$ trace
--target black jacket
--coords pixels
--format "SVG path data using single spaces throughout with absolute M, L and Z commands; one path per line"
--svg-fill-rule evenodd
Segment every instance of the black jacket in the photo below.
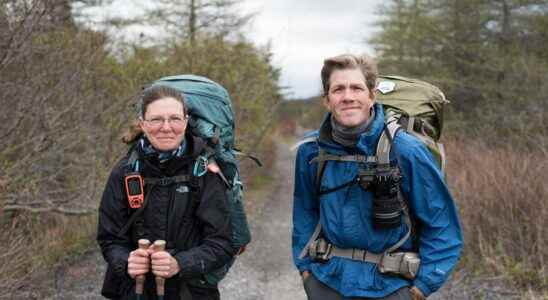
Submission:
M 194 288 L 209 288 L 218 294 L 217 286 L 208 286 L 202 276 L 226 264 L 234 255 L 231 245 L 231 230 L 226 187 L 217 174 L 209 172 L 200 177 L 190 177 L 189 182 L 181 182 L 164 185 L 145 185 L 146 205 L 142 215 L 124 235 L 118 235 L 136 209 L 129 208 L 124 182 L 125 175 L 131 171 L 128 165 L 129 154 L 112 169 L 100 205 L 97 239 L 104 257 L 108 264 L 108 268 L 102 293 L 109 299 L 124 299 L 132 295 L 134 288 L 134 281 L 127 275 L 127 261 L 130 252 L 137 248 L 137 239 L 146 238 L 153 242 L 159 239 L 167 240 L 167 249 L 179 263 L 180 273 L 166 281 L 166 299 L 179 299 L 170 295 L 179 294 L 182 287 Z M 196 156 L 203 150 L 203 140 L 187 135 L 188 148 L 187 154 L 161 164 L 155 157 L 148 157 L 139 152 L 140 172 L 144 178 L 163 178 L 191 174 Z M 154 291 L 154 281 L 149 271 L 145 289 Z M 138 225 L 139 221 L 144 221 L 142 226 Z

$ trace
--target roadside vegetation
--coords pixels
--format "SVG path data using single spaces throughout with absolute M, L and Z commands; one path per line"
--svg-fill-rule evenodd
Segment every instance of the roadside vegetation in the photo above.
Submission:
M 136 115 L 135 105 L 142 87 L 153 80 L 169 75 L 192 73 L 208 77 L 225 86 L 231 95 L 236 116 L 238 147 L 259 157 L 266 167 L 260 169 L 245 161 L 243 168 L 249 185 L 264 185 L 269 176 L 266 170 L 275 160 L 270 129 L 272 112 L 282 97 L 278 83 L 279 71 L 271 65 L 269 49 L 253 45 L 239 34 L 239 29 L 250 17 L 234 14 L 236 1 L 173 1 L 173 6 L 178 4 L 195 13 L 194 20 L 186 19 L 187 26 L 159 42 L 142 36 L 138 42 L 116 44 L 111 36 L 90 27 L 80 17 L 84 8 L 108 1 L 34 1 L 0 0 L 0 107 L 0 185 L 0 243 L 2 250 L 0 257 L 0 298 L 10 298 L 12 291 L 33 288 L 41 283 L 33 278 L 58 267 L 85 252 L 95 248 L 96 212 L 106 177 L 114 164 L 128 149 L 119 139 Z M 231 21 L 230 26 L 223 26 L 222 20 Z M 141 18 L 152 18 L 147 14 Z

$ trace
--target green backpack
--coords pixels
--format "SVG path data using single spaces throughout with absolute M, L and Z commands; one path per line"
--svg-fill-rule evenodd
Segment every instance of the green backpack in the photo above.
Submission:
M 151 85 L 164 85 L 177 89 L 183 94 L 188 107 L 190 116 L 188 128 L 196 136 L 204 138 L 208 145 L 207 150 L 198 159 L 194 168 L 194 176 L 201 176 L 207 172 L 208 163 L 214 161 L 218 164 L 221 170 L 221 176 L 229 188 L 228 195 L 232 229 L 232 245 L 234 249 L 242 249 L 252 240 L 243 204 L 243 185 L 240 179 L 239 163 L 236 156 L 243 154 L 236 150 L 234 144 L 234 131 L 235 127 L 234 120 L 234 113 L 228 92 L 219 84 L 207 78 L 194 75 L 178 75 L 160 78 Z M 212 284 L 218 283 L 226 275 L 234 260 L 228 264 L 204 277 Z M 255 158 L 251 157 L 253 159 L 260 165 L 259 161 Z
M 449 102 L 439 88 L 431 84 L 420 80 L 399 76 L 379 76 L 376 100 L 383 104 L 387 125 L 390 131 L 394 132 L 400 127 L 419 139 L 423 142 L 435 157 L 440 168 L 445 173 L 446 164 L 445 153 L 443 145 L 438 142 L 441 136 L 443 125 L 443 114 L 444 106 Z

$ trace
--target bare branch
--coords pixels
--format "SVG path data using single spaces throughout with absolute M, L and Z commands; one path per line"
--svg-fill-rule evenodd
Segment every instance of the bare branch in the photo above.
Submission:
M 65 215 L 89 215 L 95 212 L 95 209 L 72 209 L 60 207 L 32 207 L 24 205 L 6 205 L 3 209 L 4 212 L 25 211 L 33 213 L 45 213 L 43 212 L 59 213 Z

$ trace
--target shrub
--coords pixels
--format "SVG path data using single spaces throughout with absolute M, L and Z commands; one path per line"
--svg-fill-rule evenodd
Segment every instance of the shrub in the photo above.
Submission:
M 460 210 L 465 239 L 465 265 L 489 274 L 504 275 L 522 287 L 537 289 L 548 289 L 548 270 L 545 266 L 548 261 L 548 189 L 545 176 L 548 172 L 548 152 L 521 149 L 517 150 L 511 145 L 494 147 L 482 140 L 459 137 L 447 141 L 448 157 L 448 174 L 449 182 Z

